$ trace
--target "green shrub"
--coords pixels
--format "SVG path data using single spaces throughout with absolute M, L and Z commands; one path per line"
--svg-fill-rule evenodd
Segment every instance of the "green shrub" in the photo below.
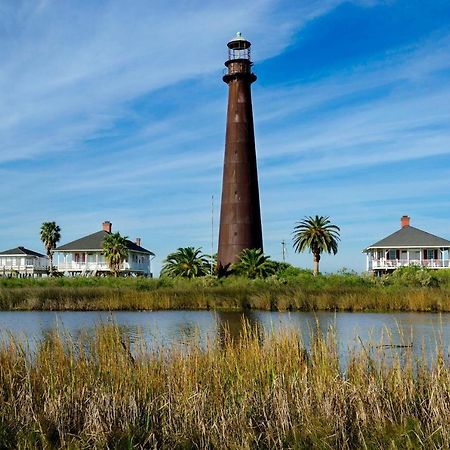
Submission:
M 390 277 L 390 281 L 394 284 L 415 287 L 439 287 L 439 280 L 434 271 L 430 269 L 421 267 L 413 266 L 409 266 L 407 267 L 402 267 L 395 270 Z

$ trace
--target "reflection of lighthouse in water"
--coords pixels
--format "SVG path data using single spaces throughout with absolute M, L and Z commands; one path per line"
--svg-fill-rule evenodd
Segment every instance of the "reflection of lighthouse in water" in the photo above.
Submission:
M 215 314 L 216 318 L 217 336 L 218 342 L 222 347 L 231 342 L 238 343 L 244 335 L 256 337 L 256 335 L 261 342 L 263 339 L 264 331 L 263 324 L 258 320 L 258 316 L 253 311 L 235 312 L 223 312 L 217 311 Z
M 251 72 L 252 64 L 250 57 L 250 48 L 251 44 L 238 33 L 228 44 L 228 59 L 225 64 L 228 70 L 223 79 L 229 87 L 224 164 L 218 254 L 218 266 L 219 272 L 225 272 L 231 264 L 235 262 L 243 249 L 263 249 L 256 156 L 251 95 L 251 84 L 256 80 L 256 76 Z

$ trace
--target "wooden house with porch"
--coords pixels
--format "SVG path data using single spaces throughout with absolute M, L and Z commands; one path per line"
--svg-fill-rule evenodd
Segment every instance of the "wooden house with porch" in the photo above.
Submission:
M 58 271 L 73 276 L 79 275 L 88 276 L 93 276 L 107 274 L 111 271 L 103 253 L 103 241 L 112 231 L 112 223 L 107 221 L 102 224 L 102 230 L 86 236 L 58 247 L 54 251 L 56 258 L 53 259 Z M 121 274 L 132 275 L 152 276 L 151 267 L 151 260 L 154 255 L 154 253 L 142 247 L 140 238 L 136 238 L 135 242 L 126 239 L 126 243 L 128 250 L 128 258 L 122 265 Z
M 21 277 L 39 277 L 48 273 L 49 269 L 49 260 L 47 256 L 21 246 L 0 252 L 0 276 L 8 277 L 12 276 Z
M 414 227 L 410 225 L 410 216 L 402 216 L 401 221 L 401 228 L 397 231 L 362 250 L 367 256 L 367 271 L 371 271 L 377 275 L 391 272 L 399 267 L 410 266 L 415 266 L 426 267 L 432 269 L 446 269 L 450 268 L 449 259 L 450 241 Z

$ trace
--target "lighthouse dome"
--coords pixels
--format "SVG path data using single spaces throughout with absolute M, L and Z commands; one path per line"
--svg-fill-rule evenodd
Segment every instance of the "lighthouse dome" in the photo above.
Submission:
M 245 49 L 249 48 L 252 44 L 242 36 L 241 32 L 237 32 L 235 36 L 227 43 L 227 45 L 230 49 L 234 49 L 238 50 Z

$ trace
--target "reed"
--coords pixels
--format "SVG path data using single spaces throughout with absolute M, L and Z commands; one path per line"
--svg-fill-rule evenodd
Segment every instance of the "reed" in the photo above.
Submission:
M 342 311 L 407 311 L 450 312 L 450 286 L 432 287 L 422 287 L 398 285 L 362 284 L 346 284 L 344 279 L 340 284 L 336 280 L 328 281 L 318 281 L 318 286 L 293 280 L 282 282 L 278 280 L 228 280 L 224 282 L 203 280 L 180 280 L 168 282 L 164 280 L 146 280 L 77 279 L 60 281 L 56 280 L 7 280 L 0 288 L 0 310 L 167 310 L 171 309 L 220 310 L 245 310 L 243 309 L 306 311 L 319 310 Z
M 221 338 L 203 348 L 195 342 L 186 347 L 147 348 L 143 341 L 135 342 L 132 355 L 129 343 L 115 326 L 97 328 L 93 336 L 81 336 L 76 342 L 55 333 L 41 343 L 31 357 L 14 338 L 0 347 L 0 440 L 2 448 L 221 448 L 245 449 L 256 448 L 424 448 L 450 448 L 450 368 L 442 353 L 428 366 L 424 358 L 401 360 L 381 349 L 376 359 L 367 348 L 351 353 L 345 371 L 340 369 L 334 334 L 314 334 L 308 349 L 297 334 L 287 330 L 275 336 L 264 335 L 245 324 L 241 338 L 233 341 L 225 331 Z

